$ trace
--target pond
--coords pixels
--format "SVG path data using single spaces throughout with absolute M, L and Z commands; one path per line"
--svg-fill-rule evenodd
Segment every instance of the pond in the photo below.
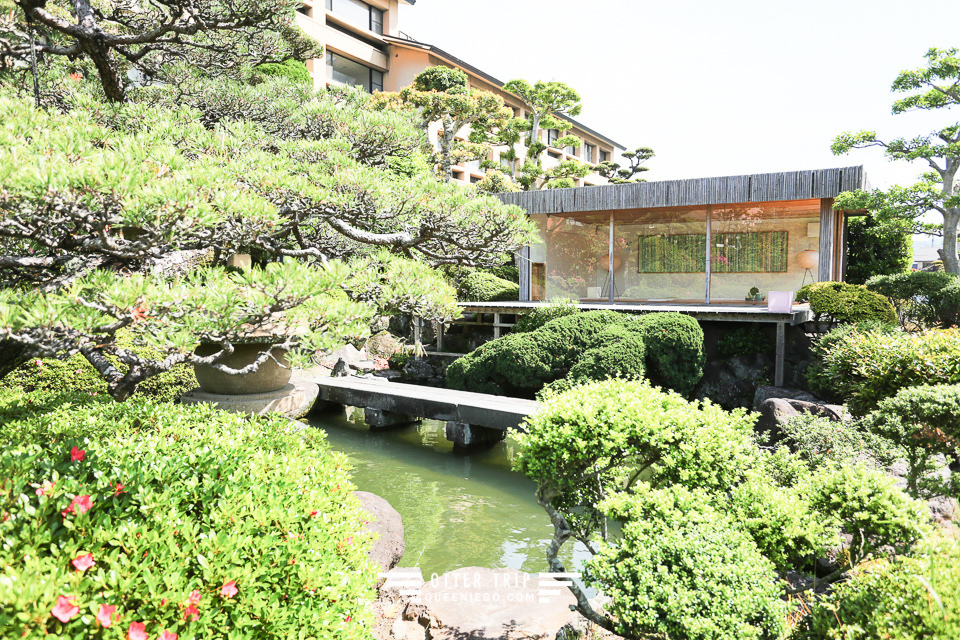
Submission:
M 470 453 L 453 452 L 453 444 L 445 439 L 444 423 L 430 420 L 398 429 L 373 432 L 363 421 L 363 410 L 348 408 L 345 414 L 332 413 L 311 417 L 309 424 L 326 432 L 331 448 L 347 455 L 351 462 L 353 479 L 358 488 L 382 496 L 402 515 L 405 532 L 406 551 L 399 567 L 420 567 L 426 579 L 463 567 L 510 568 L 535 573 L 547 570 L 545 555 L 552 531 L 549 520 L 535 498 L 535 484 L 510 466 L 518 446 L 511 438 L 485 449 Z M 573 550 L 568 543 L 563 560 L 569 571 L 586 558 L 586 549 Z

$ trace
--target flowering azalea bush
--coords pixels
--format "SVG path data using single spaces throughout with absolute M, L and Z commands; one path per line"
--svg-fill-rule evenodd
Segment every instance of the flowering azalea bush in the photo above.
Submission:
M 8 390 L 0 393 L 0 540 L 0 638 L 119 638 L 134 640 L 257 637 L 368 638 L 367 612 L 377 573 L 366 557 L 365 517 L 354 499 L 342 456 L 329 452 L 321 433 L 280 418 L 248 418 L 200 406 L 178 406 L 137 399 L 120 405 L 103 396 L 31 394 Z

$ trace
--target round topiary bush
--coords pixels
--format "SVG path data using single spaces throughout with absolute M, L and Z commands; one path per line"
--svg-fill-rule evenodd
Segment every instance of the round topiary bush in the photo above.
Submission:
M 650 379 L 656 384 L 675 391 L 685 396 L 689 396 L 703 375 L 703 367 L 705 363 L 704 336 L 702 329 L 695 319 L 675 312 L 646 314 L 640 317 L 643 335 L 647 350 L 647 364 Z
M 497 277 L 487 272 L 479 271 L 472 271 L 461 279 L 458 288 L 458 300 L 471 302 L 515 301 L 519 299 L 519 285 L 515 283 Z
M 817 319 L 827 316 L 840 323 L 852 323 L 876 321 L 888 324 L 895 324 L 899 321 L 894 307 L 886 297 L 868 290 L 863 286 L 837 282 L 818 282 L 799 288 L 796 297 L 797 302 L 809 302 L 811 310 Z
M 523 333 L 533 331 L 541 327 L 550 321 L 580 312 L 574 300 L 566 299 L 553 300 L 548 306 L 541 306 L 537 307 L 528 313 L 524 315 L 519 316 L 516 323 L 511 329 L 511 333 Z
M 367 559 L 366 516 L 352 496 L 343 456 L 329 452 L 322 433 L 289 420 L 222 413 L 209 407 L 162 404 L 135 398 L 125 403 L 82 395 L 20 394 L 0 393 L 0 479 L 0 586 L 0 637 L 131 638 L 279 638 L 299 637 L 359 639 L 369 637 L 368 612 L 377 573 Z

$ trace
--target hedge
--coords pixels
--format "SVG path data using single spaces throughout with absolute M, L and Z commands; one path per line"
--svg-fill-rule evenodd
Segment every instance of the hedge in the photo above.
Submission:
M 366 516 L 352 496 L 343 456 L 329 451 L 323 433 L 278 417 L 252 418 L 220 412 L 209 407 L 162 404 L 136 398 L 124 403 L 87 395 L 24 394 L 4 390 L 0 395 L 0 510 L 0 585 L 0 638 L 125 638 L 140 629 L 153 639 L 176 633 L 180 640 L 247 637 L 266 638 L 366 638 L 376 570 L 366 558 L 369 534 L 364 533 Z
M 811 310 L 817 319 L 829 317 L 840 323 L 853 323 L 875 321 L 891 324 L 897 324 L 897 317 L 894 307 L 883 295 L 867 290 L 864 286 L 828 281 L 809 284 L 799 289 L 796 296 L 797 302 L 809 302 Z
M 484 393 L 531 397 L 547 385 L 556 390 L 562 390 L 583 382 L 611 377 L 638 379 L 646 375 L 657 384 L 688 395 L 702 376 L 703 360 L 703 333 L 695 319 L 676 313 L 658 313 L 639 316 L 604 310 L 568 315 L 552 320 L 532 331 L 511 334 L 483 345 L 473 352 L 453 362 L 447 370 L 447 385 L 452 388 Z

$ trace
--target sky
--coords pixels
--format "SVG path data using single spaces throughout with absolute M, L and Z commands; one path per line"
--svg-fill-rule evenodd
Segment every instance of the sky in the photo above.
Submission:
M 581 93 L 583 109 L 577 120 L 630 149 L 646 145 L 656 152 L 645 175 L 649 181 L 863 165 L 874 188 L 912 183 L 927 165 L 887 162 L 880 149 L 856 150 L 845 156 L 833 156 L 829 147 L 836 134 L 869 128 L 884 138 L 925 134 L 960 119 L 960 107 L 932 113 L 918 112 L 892 116 L 890 85 L 900 70 L 921 68 L 928 48 L 960 47 L 960 0 L 805 0 L 801 2 L 762 0 L 418 0 L 414 6 L 401 5 L 399 28 L 411 37 L 436 46 L 505 82 L 515 78 L 563 81 Z

